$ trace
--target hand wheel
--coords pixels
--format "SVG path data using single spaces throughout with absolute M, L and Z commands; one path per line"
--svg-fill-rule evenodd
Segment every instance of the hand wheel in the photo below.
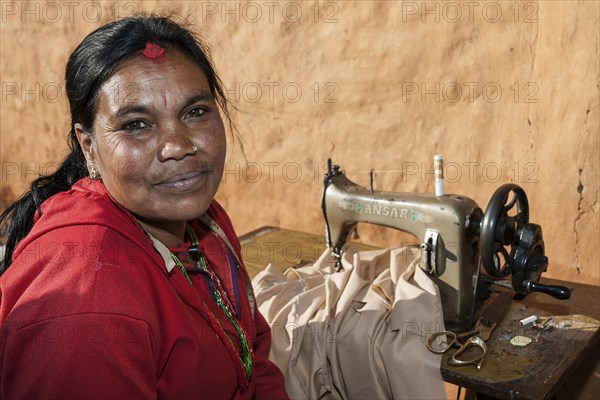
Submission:
M 529 210 L 527 197 L 523 189 L 515 184 L 505 184 L 496 190 L 489 202 L 482 220 L 480 232 L 480 250 L 483 264 L 487 273 L 494 277 L 504 277 L 511 274 L 515 256 L 516 248 L 519 243 L 517 233 L 527 225 L 529 220 Z

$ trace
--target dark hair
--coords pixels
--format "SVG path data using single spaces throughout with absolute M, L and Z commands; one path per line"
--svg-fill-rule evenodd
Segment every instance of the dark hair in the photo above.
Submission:
M 112 74 L 121 63 L 141 53 L 149 42 L 153 42 L 163 47 L 176 49 L 196 64 L 204 72 L 213 96 L 232 127 L 232 122 L 227 108 L 228 104 L 223 89 L 223 85 L 213 66 L 208 49 L 190 30 L 169 17 L 147 16 L 139 15 L 114 21 L 102 26 L 88 35 L 77 47 L 70 56 L 66 68 L 66 87 L 71 113 L 71 129 L 68 140 L 71 151 L 54 174 L 40 177 L 31 183 L 30 189 L 18 200 L 6 209 L 0 216 L 0 225 L 6 232 L 6 246 L 0 274 L 8 268 L 12 262 L 12 255 L 16 246 L 32 229 L 34 216 L 44 201 L 57 193 L 69 190 L 75 182 L 88 175 L 85 158 L 75 134 L 74 125 L 79 122 L 86 131 L 90 131 L 94 121 L 99 88 Z

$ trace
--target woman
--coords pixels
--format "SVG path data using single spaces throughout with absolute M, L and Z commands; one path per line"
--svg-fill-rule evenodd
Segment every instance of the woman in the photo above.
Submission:
M 1 291 L 0 321 L 2 325 L 0 398 L 95 398 L 130 399 L 153 398 L 287 398 L 281 372 L 267 359 L 271 341 L 269 327 L 256 308 L 253 292 L 240 256 L 240 245 L 226 213 L 213 198 L 221 181 L 226 147 L 225 132 L 220 112 L 229 118 L 221 83 L 203 46 L 186 29 L 164 17 L 133 17 L 106 24 L 86 37 L 69 58 L 66 71 L 66 84 L 72 118 L 70 141 L 72 151 L 54 175 L 37 179 L 27 194 L 7 210 L 0 219 L 9 226 L 0 287 Z

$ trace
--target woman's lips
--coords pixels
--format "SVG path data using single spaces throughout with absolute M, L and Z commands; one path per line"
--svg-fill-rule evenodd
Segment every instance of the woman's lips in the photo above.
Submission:
M 194 171 L 175 175 L 166 179 L 155 185 L 157 188 L 170 191 L 183 192 L 195 189 L 203 184 L 212 171 L 208 170 L 203 170 L 199 171 Z

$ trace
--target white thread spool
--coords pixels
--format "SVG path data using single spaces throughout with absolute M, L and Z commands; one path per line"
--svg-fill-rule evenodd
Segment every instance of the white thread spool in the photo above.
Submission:
M 439 197 L 444 196 L 444 188 L 443 165 L 443 158 L 441 154 L 435 154 L 434 157 L 434 163 L 435 185 L 435 194 Z
M 538 317 L 535 315 L 531 315 L 533 316 L 530 316 L 521 320 L 520 321 L 520 326 L 524 326 L 534 322 L 537 321 Z

